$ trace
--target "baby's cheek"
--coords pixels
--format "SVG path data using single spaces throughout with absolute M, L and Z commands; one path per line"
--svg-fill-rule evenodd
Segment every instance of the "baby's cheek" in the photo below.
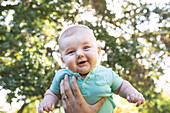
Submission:
M 76 70 L 75 66 L 72 62 L 71 64 L 67 66 L 70 70 L 75 72 Z
M 68 58 L 65 58 L 65 64 L 68 65 L 66 66 L 71 68 L 73 66 L 75 62 L 74 58 L 70 57 L 66 57 Z

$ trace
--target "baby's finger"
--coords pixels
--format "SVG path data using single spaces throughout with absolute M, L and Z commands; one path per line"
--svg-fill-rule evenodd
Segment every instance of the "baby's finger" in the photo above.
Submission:
M 136 94 L 134 94 L 134 98 L 133 103 L 139 102 L 137 101 L 141 99 L 140 95 Z
M 142 105 L 142 98 L 140 97 L 139 96 L 138 101 L 136 105 L 137 108 L 141 103 Z
M 141 104 L 143 104 L 145 100 L 145 99 L 142 94 L 142 100 Z
M 38 109 L 38 113 L 45 113 L 43 111 L 43 107 L 41 106 L 39 106 Z
M 133 92 L 132 94 L 128 95 L 130 96 L 130 102 L 134 102 L 135 97 L 133 96 L 135 96 Z
M 129 102 L 131 102 L 130 97 L 131 96 L 127 96 L 128 103 Z
M 53 111 L 55 107 L 54 102 L 51 106 L 51 111 Z
M 138 107 L 139 105 L 143 104 L 145 100 L 142 94 L 141 95 L 140 93 L 138 102 L 136 106 Z
M 50 108 L 49 109 L 47 102 L 45 106 L 44 104 L 44 110 L 47 112 L 49 112 Z
M 48 110 L 48 111 L 52 111 L 52 104 L 54 103 L 47 103 L 48 108 L 47 106 Z
M 51 110 L 51 104 L 49 102 L 47 105 L 48 110 Z

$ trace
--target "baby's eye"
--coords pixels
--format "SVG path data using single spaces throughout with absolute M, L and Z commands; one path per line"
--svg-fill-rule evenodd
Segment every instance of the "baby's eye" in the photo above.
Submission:
M 69 51 L 68 54 L 70 54 L 74 53 L 74 51 Z
M 86 46 L 85 45 L 84 49 L 88 49 L 90 47 Z

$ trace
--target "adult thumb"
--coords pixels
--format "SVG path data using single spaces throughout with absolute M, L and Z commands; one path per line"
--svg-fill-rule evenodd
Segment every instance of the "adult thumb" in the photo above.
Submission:
M 96 101 L 98 102 L 91 107 L 95 110 L 96 113 L 104 103 L 105 99 L 106 99 L 106 97 L 102 97 L 99 101 Z

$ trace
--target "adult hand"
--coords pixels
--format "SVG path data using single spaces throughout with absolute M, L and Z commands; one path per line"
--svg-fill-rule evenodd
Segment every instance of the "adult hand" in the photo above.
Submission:
M 72 89 L 71 91 L 69 80 L 68 75 L 65 75 L 65 77 L 63 81 L 62 79 L 60 86 L 60 90 L 62 98 L 63 105 L 66 113 L 97 113 L 97 112 L 103 104 L 106 98 L 107 97 L 104 97 L 97 102 L 97 103 L 93 105 L 89 105 L 85 100 L 81 93 L 76 81 L 76 79 L 73 75 L 72 80 L 72 86 L 73 92 L 72 94 Z

